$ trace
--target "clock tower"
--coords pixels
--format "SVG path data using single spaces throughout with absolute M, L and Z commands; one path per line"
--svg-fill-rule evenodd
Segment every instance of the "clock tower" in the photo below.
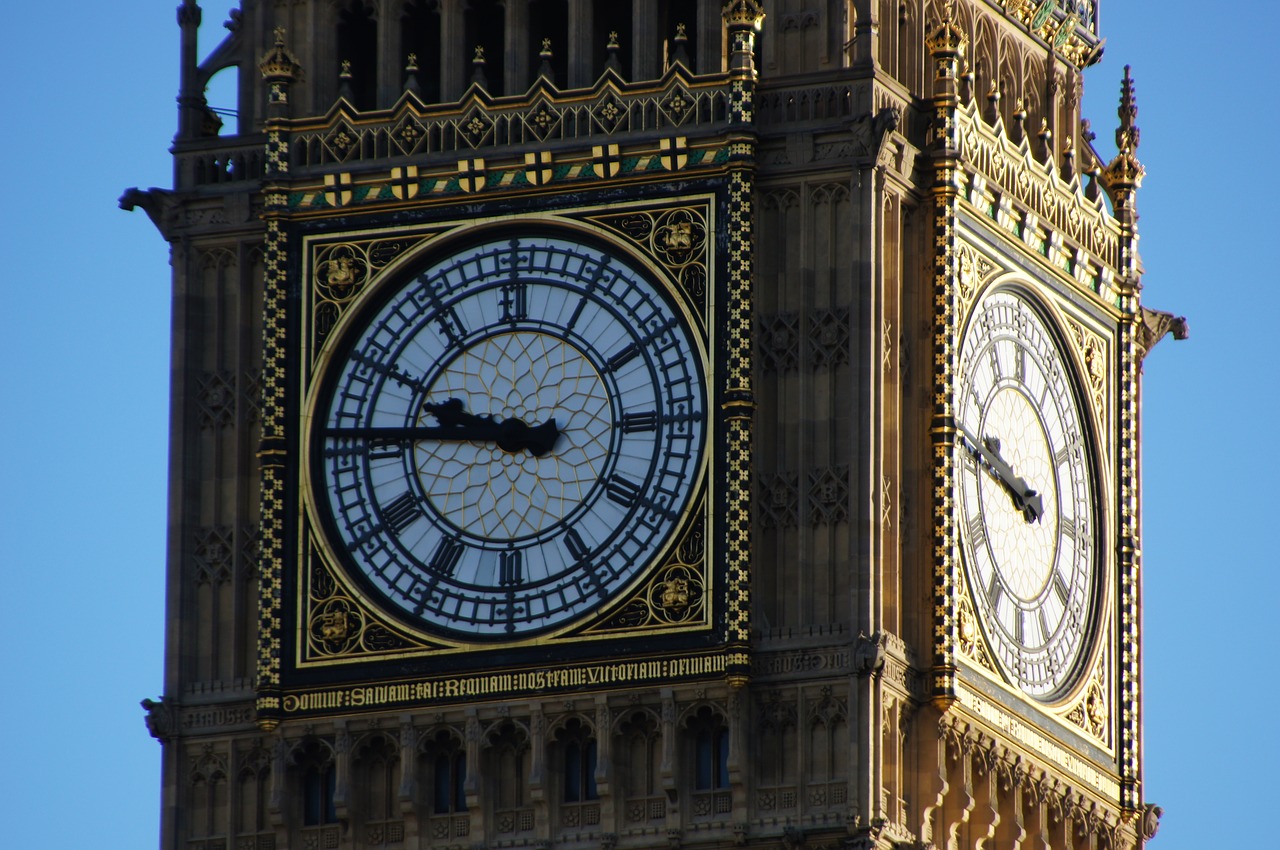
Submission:
M 1125 69 L 1114 159 L 1100 158 L 1079 109 L 1083 70 L 1101 58 L 1097 0 L 817 0 L 293 0 L 241 0 L 224 40 L 201 58 L 197 1 L 183 0 L 174 188 L 126 191 L 121 206 L 145 210 L 169 243 L 174 271 L 167 652 L 163 697 L 144 701 L 149 729 L 164 744 L 161 846 L 167 850 L 499 848 L 1137 848 L 1155 834 L 1159 813 L 1142 792 L 1140 374 L 1146 350 L 1186 322 L 1142 305 L 1135 196 L 1142 180 L 1133 81 Z M 215 74 L 236 77 L 235 127 L 204 96 Z

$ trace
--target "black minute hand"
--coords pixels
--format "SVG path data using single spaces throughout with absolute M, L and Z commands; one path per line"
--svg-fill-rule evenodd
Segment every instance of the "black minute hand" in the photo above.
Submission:
M 419 441 L 424 440 L 483 442 L 494 442 L 500 449 L 509 452 L 529 451 L 534 457 L 541 457 L 551 452 L 559 434 L 554 418 L 535 427 L 515 418 L 498 421 L 491 417 L 467 413 L 460 399 L 450 399 L 439 404 L 425 403 L 421 409 L 441 422 L 439 426 L 411 426 L 332 428 L 327 431 L 329 436 L 374 439 L 390 441 L 405 440 Z
M 982 466 L 1000 482 L 1009 494 L 1015 506 L 1023 515 L 1027 523 L 1037 522 L 1044 512 L 1042 496 L 1030 487 L 1025 480 L 1015 474 L 1012 468 L 999 453 L 999 441 L 994 438 L 988 438 L 980 441 L 962 425 L 957 422 L 957 426 L 968 449 L 981 462 Z

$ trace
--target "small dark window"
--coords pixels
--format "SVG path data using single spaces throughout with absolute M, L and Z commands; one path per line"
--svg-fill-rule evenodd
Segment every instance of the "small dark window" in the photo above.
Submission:
M 707 790 L 724 789 L 729 787 L 728 769 L 728 731 L 725 727 L 700 729 L 696 734 L 695 790 Z
M 572 803 L 597 800 L 598 794 L 595 778 L 597 759 L 597 745 L 595 739 L 588 739 L 584 744 L 576 740 L 568 742 L 565 748 L 565 776 L 564 802 Z
M 475 47 L 484 48 L 484 73 L 487 80 L 487 91 L 494 96 L 504 94 L 505 70 L 505 12 L 502 4 L 494 0 L 472 0 L 465 8 L 465 21 L 466 45 L 459 59 L 465 63 L 465 79 L 469 85 L 475 69 L 474 60 Z
M 339 63 L 350 62 L 351 91 L 355 107 L 361 111 L 376 108 L 377 76 L 377 23 L 363 2 L 356 0 L 340 13 L 337 37 Z
M 548 40 L 552 55 L 550 62 L 554 84 L 561 89 L 569 88 L 571 84 L 568 78 L 568 60 L 570 46 L 568 42 L 569 12 L 566 0 L 531 0 L 528 11 L 530 26 L 530 70 L 535 73 L 541 68 L 541 56 L 544 40 Z
M 684 54 L 683 58 L 689 71 L 697 71 L 696 54 L 698 14 L 695 4 L 680 3 L 675 0 L 665 0 L 660 2 L 658 12 L 658 31 L 663 44 L 663 55 L 668 65 L 677 58 L 679 46 L 676 37 L 682 26 L 684 38 L 683 47 Z
M 631 0 L 594 0 L 593 19 L 595 30 L 591 47 L 593 60 L 593 80 L 603 73 L 608 57 L 609 35 L 617 32 L 618 40 L 617 56 L 624 77 L 630 77 L 632 51 L 634 47 L 632 28 L 633 16 Z
M 466 798 L 463 788 L 466 776 L 466 764 L 465 755 L 461 753 L 441 753 L 435 757 L 434 772 L 434 814 L 458 813 L 467 811 Z
M 440 82 L 441 23 L 439 10 L 427 0 L 416 0 L 406 6 L 401 19 L 402 55 L 397 58 L 403 68 L 407 64 L 409 55 L 414 55 L 418 69 L 417 78 L 423 99 L 429 103 L 438 102 L 442 96 Z
M 315 826 L 337 822 L 335 803 L 336 773 L 332 764 L 323 767 L 313 766 L 308 767 L 304 775 L 304 826 Z

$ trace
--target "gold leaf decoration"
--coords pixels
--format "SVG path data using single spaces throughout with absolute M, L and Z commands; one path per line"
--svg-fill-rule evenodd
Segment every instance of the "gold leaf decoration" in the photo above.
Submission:
M 1086 389 L 1099 433 L 1105 435 L 1107 431 L 1105 424 L 1107 389 L 1107 358 L 1104 340 L 1072 319 L 1066 323 L 1080 360 L 1085 369 Z
M 957 276 L 957 291 L 960 301 L 958 307 L 961 315 L 966 313 L 976 294 L 987 280 L 991 278 L 999 269 L 990 259 L 969 245 L 961 243 L 958 248 L 959 260 L 959 272 Z
M 663 210 L 632 211 L 624 214 L 597 216 L 590 219 L 625 237 L 663 266 L 673 279 L 678 282 L 698 315 L 705 320 L 705 306 L 708 276 L 708 259 L 707 216 L 705 208 L 691 207 L 679 207 Z
M 966 597 L 960 598 L 958 606 L 958 616 L 959 652 L 993 673 L 999 672 L 989 653 L 970 600 Z
M 1106 745 L 1110 744 L 1111 713 L 1104 685 L 1104 664 L 1099 664 L 1079 700 L 1065 715 L 1066 719 L 1094 738 Z
M 674 626 L 698 625 L 707 622 L 709 610 L 706 581 L 706 555 L 705 520 L 701 514 L 692 524 L 662 568 L 655 572 L 637 593 L 603 622 L 591 629 L 589 633 L 658 629 Z
M 322 560 L 313 550 L 308 561 L 308 606 L 305 636 L 305 657 L 310 661 L 343 657 L 349 657 L 416 648 L 429 648 L 428 644 L 412 642 L 378 621 L 344 590 L 324 566 Z
M 312 275 L 311 334 L 311 348 L 313 355 L 318 354 L 321 345 L 346 310 L 375 276 L 405 251 L 431 238 L 433 233 L 421 237 L 371 240 L 322 244 L 313 246 L 311 260 Z

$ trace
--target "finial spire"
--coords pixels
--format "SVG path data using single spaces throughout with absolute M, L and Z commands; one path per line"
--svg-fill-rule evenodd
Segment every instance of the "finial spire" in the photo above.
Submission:
M 765 17 L 765 11 L 762 3 L 757 0 L 726 0 L 722 10 L 722 18 L 729 27 L 748 27 L 754 30 L 759 29 Z
M 1053 138 L 1053 131 L 1049 126 L 1047 118 L 1042 117 L 1041 119 L 1039 132 L 1037 134 L 1041 147 L 1041 156 L 1044 161 L 1048 163 L 1053 161 L 1054 154 L 1052 142 Z
M 1074 142 L 1071 137 L 1067 136 L 1063 141 L 1061 156 L 1060 174 L 1062 179 L 1069 182 L 1076 174 Z
M 278 26 L 273 30 L 274 46 L 261 60 L 259 67 L 263 77 L 269 82 L 291 83 L 296 81 L 301 68 L 295 57 L 285 46 L 285 27 Z
M 352 63 L 348 58 L 341 61 L 339 77 L 339 97 L 345 98 L 350 103 L 354 103 L 354 95 L 352 83 Z
M 473 58 L 473 68 L 472 83 L 484 89 L 488 88 L 488 82 L 485 70 L 486 61 L 485 56 L 485 48 L 481 45 L 476 45 Z
M 1000 103 L 1002 96 L 998 83 L 995 79 L 991 79 L 987 97 L 986 121 L 989 125 L 994 126 L 998 123 L 1001 117 Z
M 685 23 L 677 23 L 675 35 L 672 40 L 673 47 L 671 55 L 671 64 L 680 63 L 689 69 L 691 65 L 686 46 L 688 40 Z
M 298 80 L 302 71 L 301 65 L 285 45 L 285 29 L 278 25 L 274 30 L 274 46 L 264 56 L 259 65 L 259 70 L 268 88 L 268 116 L 278 118 L 287 117 L 289 109 L 288 91 L 290 85 Z
M 935 62 L 934 95 L 944 95 L 955 102 L 961 94 L 959 77 L 965 54 L 966 40 L 964 33 L 955 21 L 953 3 L 949 0 L 943 4 L 940 16 L 929 25 L 924 44 Z
M 1131 76 L 1131 66 L 1125 65 L 1120 101 L 1117 113 L 1120 120 L 1120 125 L 1116 132 L 1116 143 L 1118 149 L 1132 153 L 1136 152 L 1140 138 L 1140 131 L 1135 122 L 1138 112 L 1134 82 Z
M 610 32 L 606 48 L 608 56 L 606 63 L 606 68 L 613 70 L 618 76 L 622 76 L 622 67 L 618 55 L 620 49 L 620 45 L 618 39 L 618 32 L 615 30 Z
M 198 67 L 198 32 L 202 17 L 201 9 L 195 0 L 183 0 L 183 4 L 177 8 L 177 20 L 181 34 L 180 60 L 179 117 L 178 138 L 192 138 L 199 135 L 206 107 L 203 84 L 200 78 Z
M 554 55 L 552 47 L 552 42 L 551 38 L 547 37 L 542 39 L 541 48 L 539 52 L 540 63 L 538 71 L 538 76 L 544 78 L 554 85 L 555 81 L 554 71 L 551 63 Z
M 926 36 L 926 47 L 936 56 L 958 60 L 963 59 L 966 37 L 955 21 L 954 6 L 952 0 L 945 0 L 939 18 L 935 20 Z
M 1136 156 L 1139 139 L 1139 129 L 1136 124 L 1137 109 L 1134 85 L 1129 66 L 1126 65 L 1118 111 L 1120 124 L 1116 132 L 1117 154 L 1102 172 L 1102 182 L 1112 199 L 1117 218 L 1127 227 L 1135 229 L 1137 220 L 1135 204 L 1136 191 L 1141 185 L 1146 170 Z
M 177 19 L 180 27 L 185 28 L 198 28 L 202 20 L 202 11 L 196 0 L 183 0 L 183 4 L 177 10 Z
M 419 67 L 417 63 L 417 54 L 412 52 L 407 55 L 406 64 L 404 71 L 405 76 L 404 85 L 404 91 L 421 97 L 422 93 L 418 78 Z

